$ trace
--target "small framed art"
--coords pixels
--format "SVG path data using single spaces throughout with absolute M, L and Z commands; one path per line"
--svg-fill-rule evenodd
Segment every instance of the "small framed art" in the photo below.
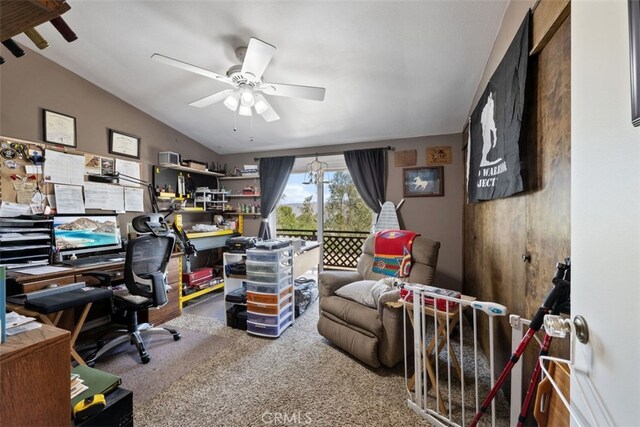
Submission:
M 444 168 L 441 166 L 433 167 L 416 167 L 403 169 L 403 197 L 410 197 L 444 196 Z
M 48 143 L 73 147 L 77 147 L 76 128 L 76 120 L 74 117 L 48 110 L 43 109 L 43 123 L 44 141 Z
M 133 135 L 128 134 L 111 129 L 109 129 L 109 153 L 139 159 L 140 157 L 140 144 L 141 138 Z

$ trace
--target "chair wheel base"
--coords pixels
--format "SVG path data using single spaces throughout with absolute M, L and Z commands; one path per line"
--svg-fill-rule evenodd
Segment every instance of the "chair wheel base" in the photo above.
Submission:
M 144 364 L 146 364 L 150 362 L 151 358 L 149 355 L 143 355 L 145 356 L 141 356 L 141 362 Z
M 180 333 L 177 333 L 173 334 L 173 337 L 174 341 L 177 341 L 181 339 L 181 335 Z

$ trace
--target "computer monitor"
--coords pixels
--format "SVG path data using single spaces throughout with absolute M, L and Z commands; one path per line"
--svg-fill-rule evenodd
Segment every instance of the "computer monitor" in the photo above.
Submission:
M 121 238 L 116 215 L 110 214 L 103 215 L 97 214 L 88 214 L 86 215 L 55 215 L 53 221 L 55 246 L 59 251 L 63 255 L 118 250 L 121 248 Z

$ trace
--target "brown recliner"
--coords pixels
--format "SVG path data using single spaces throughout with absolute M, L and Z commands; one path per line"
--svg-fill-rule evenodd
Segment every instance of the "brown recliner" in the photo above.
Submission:
M 392 367 L 404 358 L 403 321 L 402 309 L 385 306 L 385 302 L 397 300 L 400 296 L 398 291 L 388 291 L 381 296 L 376 309 L 336 295 L 335 291 L 347 284 L 362 280 L 378 280 L 388 277 L 372 271 L 374 252 L 374 236 L 370 236 L 364 241 L 356 271 L 324 271 L 319 274 L 320 316 L 317 327 L 320 334 L 361 361 L 373 367 L 385 366 Z M 435 274 L 440 243 L 418 235 L 412 244 L 412 266 L 409 278 L 402 279 L 406 282 L 432 285 Z

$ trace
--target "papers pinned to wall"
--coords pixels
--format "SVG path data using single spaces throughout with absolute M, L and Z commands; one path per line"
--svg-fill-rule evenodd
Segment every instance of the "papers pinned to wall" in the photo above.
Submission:
M 54 188 L 56 199 L 56 205 L 57 213 L 65 214 L 66 213 L 85 213 L 85 205 L 83 199 L 82 186 L 78 186 L 55 184 Z
M 121 185 L 129 187 L 137 187 L 141 186 L 138 183 L 129 181 L 126 178 L 130 177 L 134 180 L 140 180 L 140 163 L 121 159 L 116 159 L 115 164 L 115 170 L 122 175 L 120 181 L 119 181 Z
M 113 210 L 117 212 L 122 212 L 125 210 L 124 199 L 124 195 L 123 186 L 91 182 L 88 181 L 84 183 L 85 203 L 87 209 Z
M 124 191 L 125 206 L 124 207 L 126 211 L 135 212 L 144 212 L 144 192 L 142 189 L 134 188 L 125 188 Z
M 84 155 L 78 155 L 65 153 L 54 150 L 46 150 L 45 156 L 46 160 L 44 164 L 44 179 L 46 182 L 82 186 L 84 181 Z

